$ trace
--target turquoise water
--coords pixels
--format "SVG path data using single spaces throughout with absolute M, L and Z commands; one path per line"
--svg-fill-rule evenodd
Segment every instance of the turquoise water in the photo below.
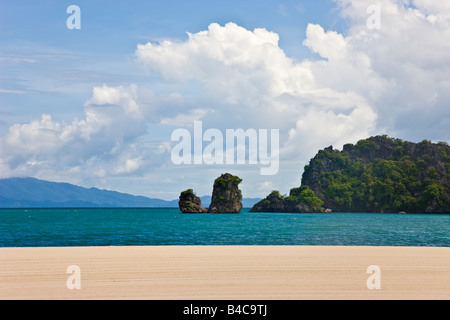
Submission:
M 248 209 L 237 215 L 183 215 L 176 209 L 4 209 L 0 210 L 0 247 L 84 246 L 205 245 L 326 245 L 361 246 L 431 246 L 450 247 L 450 215 L 414 215 L 351 213 L 317 214 L 257 213 L 249 213 Z

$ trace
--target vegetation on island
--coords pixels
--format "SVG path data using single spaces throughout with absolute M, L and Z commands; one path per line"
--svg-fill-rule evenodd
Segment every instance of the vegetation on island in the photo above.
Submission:
M 180 197 L 181 198 L 186 199 L 184 198 L 189 198 L 191 196 L 196 196 L 196 195 L 193 189 L 188 189 L 188 190 L 181 192 Z
M 302 186 L 298 188 L 291 189 L 289 197 L 287 197 L 287 201 L 292 202 L 298 202 L 308 206 L 311 206 L 314 210 L 319 211 L 322 207 L 324 203 L 308 186 Z
M 324 202 L 316 196 L 316 194 L 307 186 L 300 186 L 302 187 L 291 189 L 289 196 L 285 195 L 281 195 L 279 191 L 274 191 L 267 197 L 258 203 L 252 208 L 251 212 L 280 212 L 303 213 L 311 213 L 326 212 L 322 207 Z
M 330 147 L 320 151 L 314 159 L 305 168 L 301 185 L 310 187 L 324 203 L 328 207 L 335 211 L 358 212 L 433 212 L 437 213 L 450 212 L 450 146 L 444 142 L 434 144 L 429 141 L 425 140 L 417 144 L 383 136 L 379 136 L 359 141 L 356 145 L 346 144 L 341 152 Z
M 314 211 L 320 211 L 324 202 L 316 196 L 316 194 L 307 186 L 302 186 L 298 188 L 291 189 L 289 196 L 285 195 L 281 195 L 279 191 L 276 190 L 272 191 L 271 196 L 264 199 L 262 203 L 266 206 L 270 206 L 275 202 L 279 203 L 282 202 L 287 202 L 291 204 L 300 203 L 304 205 L 310 206 Z
M 385 135 L 359 141 L 356 145 L 350 144 L 345 145 L 342 151 L 334 150 L 332 146 L 320 151 L 304 169 L 301 187 L 292 189 L 289 196 L 281 195 L 278 191 L 274 191 L 267 197 L 253 207 L 252 212 L 367 212 L 450 213 L 450 146 L 445 142 L 433 143 L 427 140 L 418 143 L 414 143 L 392 138 Z

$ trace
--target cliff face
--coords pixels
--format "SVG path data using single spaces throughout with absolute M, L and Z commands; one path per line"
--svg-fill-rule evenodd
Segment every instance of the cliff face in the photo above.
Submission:
M 184 213 L 207 213 L 207 209 L 206 209 L 200 204 L 202 203 L 200 198 L 195 195 L 192 189 L 190 189 L 183 192 L 182 192 L 179 198 L 179 207 L 183 214 Z
M 309 186 L 324 203 L 325 207 L 330 208 L 334 211 L 353 212 L 392 212 L 425 213 L 450 213 L 450 147 L 445 143 L 434 144 L 428 141 L 417 143 L 408 142 L 383 136 L 379 136 L 360 141 L 355 145 L 345 145 L 342 151 L 335 150 L 331 147 L 320 151 L 310 162 L 306 167 L 302 179 L 302 185 Z
M 215 180 L 213 189 L 212 200 L 208 212 L 211 213 L 240 213 L 242 209 L 242 197 L 241 190 L 239 190 L 238 185 L 243 181 L 239 177 L 226 173 L 220 177 Z

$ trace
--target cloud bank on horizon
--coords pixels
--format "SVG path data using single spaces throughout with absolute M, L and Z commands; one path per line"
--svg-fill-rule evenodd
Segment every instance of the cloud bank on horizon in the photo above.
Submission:
M 340 16 L 350 23 L 346 34 L 324 29 L 320 24 L 307 25 L 304 46 L 317 56 L 313 59 L 298 60 L 288 56 L 279 44 L 279 34 L 264 28 L 249 30 L 233 22 L 222 25 L 213 22 L 203 31 L 190 34 L 183 40 L 167 40 L 138 44 L 135 53 L 136 64 L 150 75 L 159 75 L 161 84 L 171 89 L 170 93 L 160 93 L 150 87 L 127 83 L 117 86 L 105 84 L 93 87 L 92 96 L 85 99 L 83 119 L 54 120 L 51 114 L 44 114 L 38 119 L 12 125 L 0 141 L 0 177 L 29 176 L 118 189 L 136 193 L 129 185 L 148 188 L 148 195 L 171 199 L 184 189 L 192 186 L 201 194 L 209 192 L 210 181 L 204 181 L 206 177 L 216 178 L 221 172 L 232 171 L 244 178 L 243 189 L 247 197 L 264 196 L 273 189 L 287 189 L 299 185 L 302 168 L 319 149 L 332 145 L 338 148 L 376 134 L 385 134 L 410 140 L 423 139 L 450 141 L 450 78 L 450 3 L 438 0 L 397 1 L 393 0 L 335 0 Z M 194 122 L 200 119 L 207 128 L 228 129 L 280 129 L 280 173 L 275 177 L 260 177 L 256 167 L 199 166 L 177 167 L 170 162 L 170 134 L 160 134 L 182 127 L 191 128 Z M 368 9 L 372 4 L 381 8 L 381 29 L 371 30 L 367 27 Z

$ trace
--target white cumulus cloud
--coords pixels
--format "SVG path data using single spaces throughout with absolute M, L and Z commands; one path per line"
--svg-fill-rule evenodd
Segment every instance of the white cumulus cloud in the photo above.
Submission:
M 319 147 L 324 144 L 335 143 L 367 137 L 375 127 L 376 115 L 365 97 L 355 92 L 351 84 L 343 85 L 338 73 L 342 71 L 352 71 L 346 76 L 358 75 L 359 79 L 351 79 L 352 83 L 361 85 L 360 77 L 368 78 L 371 73 L 370 63 L 362 53 L 355 52 L 347 39 L 335 32 L 325 32 L 319 25 L 309 25 L 305 45 L 330 61 L 309 61 L 297 62 L 287 56 L 279 45 L 279 35 L 264 29 L 248 30 L 233 23 L 222 26 L 214 23 L 209 26 L 208 30 L 189 35 L 188 40 L 181 42 L 164 41 L 158 44 L 148 43 L 137 47 L 136 55 L 142 64 L 161 74 L 168 81 L 183 83 L 190 80 L 198 81 L 204 84 L 204 90 L 201 94 L 202 101 L 208 101 L 213 112 L 205 113 L 202 119 L 206 125 L 223 129 L 230 128 L 281 129 L 284 157 L 298 157 L 302 140 L 309 140 L 308 147 Z M 194 114 L 198 114 L 195 109 L 187 109 L 173 120 L 179 122 L 178 118 L 192 119 Z M 323 78 L 329 68 L 337 75 L 328 75 L 327 79 Z M 325 80 L 330 78 L 334 79 L 330 83 Z
M 54 121 L 51 115 L 46 114 L 42 115 L 41 119 L 22 124 L 16 124 L 10 127 L 8 133 L 0 142 L 2 164 L 9 167 L 9 176 L 13 173 L 20 175 L 38 175 L 42 171 L 65 172 L 71 168 L 83 167 L 86 175 L 107 170 L 112 174 L 122 174 L 137 171 L 139 162 L 135 159 L 128 160 L 121 166 L 117 167 L 117 156 L 135 151 L 130 149 L 134 141 L 147 132 L 146 110 L 138 104 L 137 87 L 133 85 L 126 87 L 110 87 L 106 86 L 93 88 L 93 96 L 85 103 L 85 118 L 81 120 L 74 119 L 71 123 Z

